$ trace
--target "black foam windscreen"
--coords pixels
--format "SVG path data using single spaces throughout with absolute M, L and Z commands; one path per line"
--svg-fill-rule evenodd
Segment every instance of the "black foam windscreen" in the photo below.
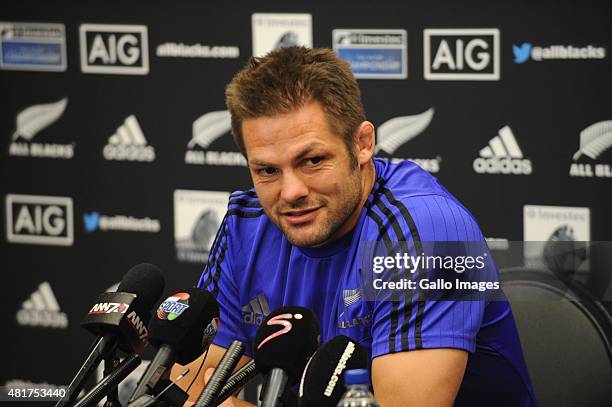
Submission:
M 174 294 L 163 301 L 149 324 L 149 342 L 157 348 L 164 344 L 171 346 L 178 354 L 178 362 L 183 365 L 191 362 L 201 355 L 204 349 L 210 342 L 210 335 L 214 336 L 219 320 L 219 306 L 214 296 L 207 291 L 197 288 L 191 288 Z
M 344 379 L 344 371 L 352 369 L 361 369 L 368 368 L 369 354 L 365 349 L 347 336 L 339 335 L 322 345 L 314 354 L 306 367 L 302 376 L 299 390 L 300 402 L 300 407 L 313 407 L 317 406 L 328 407 L 335 407 L 341 398 L 345 390 Z
M 124 292 L 136 294 L 138 301 L 143 308 L 148 310 L 152 309 L 161 296 L 163 292 L 165 284 L 162 271 L 155 265 L 148 263 L 142 263 L 131 268 L 123 277 L 117 289 L 117 292 Z
M 255 364 L 260 372 L 266 373 L 273 368 L 283 369 L 290 377 L 291 385 L 295 384 L 303 371 L 308 359 L 317 348 L 319 339 L 319 324 L 315 315 L 307 308 L 296 306 L 286 306 L 271 312 L 262 322 L 256 334 L 254 356 Z

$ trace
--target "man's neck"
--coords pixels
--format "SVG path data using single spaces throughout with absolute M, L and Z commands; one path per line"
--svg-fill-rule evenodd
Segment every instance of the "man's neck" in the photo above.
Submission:
M 374 161 L 370 160 L 364 167 L 363 169 L 360 169 L 361 177 L 362 195 L 358 205 L 355 210 L 339 230 L 335 233 L 333 237 L 326 241 L 316 246 L 311 247 L 320 247 L 325 246 L 332 242 L 340 239 L 355 228 L 358 222 L 361 213 L 376 181 L 376 171 Z

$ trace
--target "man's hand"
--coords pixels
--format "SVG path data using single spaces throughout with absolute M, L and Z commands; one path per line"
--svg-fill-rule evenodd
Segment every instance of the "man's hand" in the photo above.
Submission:
M 204 362 L 204 354 L 186 366 L 191 370 L 178 384 L 184 391 L 191 382 L 194 382 L 189 389 L 189 400 L 183 405 L 187 407 L 193 406 L 199 397 L 210 378 L 214 372 L 214 370 L 225 353 L 226 349 L 215 345 L 210 345 Z M 227 407 L 231 406 L 234 407 L 251 406 L 253 405 L 232 397 L 225 403 L 220 406 Z M 175 364 L 170 375 L 172 379 L 176 378 L 179 374 L 185 370 L 185 366 Z M 235 370 L 237 370 L 252 359 L 244 355 L 240 360 Z M 199 370 L 199 375 L 195 375 Z
M 234 400 L 238 401 L 239 400 L 234 397 L 230 397 L 221 404 L 220 403 L 219 407 L 238 407 L 239 405 L 234 403 Z M 215 369 L 213 368 L 209 368 L 205 371 L 204 375 L 204 379 L 206 385 L 207 384 L 214 373 Z M 190 407 L 194 405 L 196 403 L 189 401 L 184 404 L 184 407 Z
M 452 406 L 461 383 L 467 362 L 468 353 L 461 349 L 428 349 L 409 351 L 380 356 L 375 358 L 372 363 L 372 378 L 375 395 L 382 407 L 428 406 Z

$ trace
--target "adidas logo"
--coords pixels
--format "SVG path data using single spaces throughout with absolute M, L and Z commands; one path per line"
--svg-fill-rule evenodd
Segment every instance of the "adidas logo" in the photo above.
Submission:
M 68 318 L 66 314 L 61 311 L 58 303 L 49 283 L 45 281 L 39 285 L 37 290 L 31 294 L 30 298 L 22 303 L 22 307 L 17 313 L 16 318 L 19 325 L 24 326 L 39 326 L 44 327 L 65 329 L 68 325 Z
M 131 114 L 117 130 L 116 133 L 109 137 L 107 145 L 103 148 L 103 155 L 106 160 L 130 161 L 149 162 L 155 160 L 155 151 L 153 147 L 148 145 L 140 126 L 135 116 Z
M 250 324 L 258 326 L 262 323 L 263 319 L 269 315 L 270 313 L 269 305 L 264 293 L 260 293 L 257 297 L 253 299 L 246 305 L 242 307 L 243 319 L 246 324 Z
M 348 307 L 358 302 L 362 297 L 360 288 L 356 288 L 358 289 L 348 290 L 343 290 L 343 298 L 345 307 Z
M 499 130 L 498 135 L 489 141 L 488 145 L 479 151 L 480 157 L 475 159 L 473 163 L 473 167 L 476 172 L 480 174 L 499 174 L 528 175 L 532 173 L 532 164 L 529 159 L 525 159 L 512 131 L 509 126 L 505 126 Z

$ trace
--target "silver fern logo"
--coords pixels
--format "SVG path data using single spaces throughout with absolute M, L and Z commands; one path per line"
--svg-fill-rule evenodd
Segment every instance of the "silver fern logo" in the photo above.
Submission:
M 388 120 L 378 126 L 377 133 L 377 142 L 376 153 L 384 152 L 391 157 L 392 162 L 397 162 L 406 159 L 396 157 L 395 152 L 403 145 L 416 137 L 426 130 L 433 118 L 435 110 L 433 107 L 419 114 L 396 117 Z M 439 170 L 441 159 L 439 156 L 434 158 L 406 158 L 413 161 L 428 171 L 436 174 Z
M 226 133 L 230 131 L 231 125 L 231 119 L 229 111 L 224 110 L 222 111 L 216 111 L 207 113 L 197 119 L 192 125 L 193 136 L 192 140 L 188 143 L 188 148 L 193 148 L 197 145 L 204 149 L 208 148 L 211 143 Z
M 231 117 L 228 110 L 208 112 L 195 120 L 192 126 L 192 139 L 188 142 L 185 157 L 185 164 L 202 165 L 239 166 L 246 166 L 246 160 L 239 152 L 231 151 L 220 151 L 210 150 L 209 147 L 219 138 L 230 132 L 231 126 Z
M 612 147 L 612 119 L 591 124 L 580 132 L 579 149 L 573 156 L 573 162 L 570 167 L 570 176 L 579 177 L 599 177 L 608 178 L 612 177 L 612 167 L 608 164 L 603 163 L 577 162 L 578 161 L 584 161 L 583 158 L 586 157 L 591 160 L 597 160 L 603 154 Z
M 35 105 L 27 108 L 18 113 L 16 120 L 16 130 L 12 139 L 16 140 L 21 137 L 28 141 L 30 141 L 37 133 L 46 128 L 58 120 L 60 116 L 64 113 L 67 103 L 67 97 L 59 101 L 54 103 Z
M 574 154 L 573 159 L 577 160 L 580 156 L 584 155 L 593 159 L 597 159 L 601 154 L 612 146 L 612 120 L 602 121 L 589 126 L 580 132 L 580 149 Z
M 382 150 L 392 155 L 399 147 L 422 133 L 429 125 L 433 117 L 434 112 L 434 108 L 431 108 L 421 114 L 397 117 L 386 121 L 378 127 L 378 142 L 376 147 L 376 151 Z
M 348 307 L 358 302 L 362 297 L 360 288 L 356 288 L 358 289 L 347 290 L 343 290 L 343 298 L 345 307 Z
M 74 155 L 74 143 L 70 144 L 40 143 L 31 141 L 36 135 L 58 121 L 65 111 L 68 103 L 68 98 L 64 98 L 56 102 L 44 104 L 33 105 L 19 112 L 16 117 L 16 129 L 12 136 L 12 141 L 9 147 L 9 156 L 28 157 L 71 159 Z

